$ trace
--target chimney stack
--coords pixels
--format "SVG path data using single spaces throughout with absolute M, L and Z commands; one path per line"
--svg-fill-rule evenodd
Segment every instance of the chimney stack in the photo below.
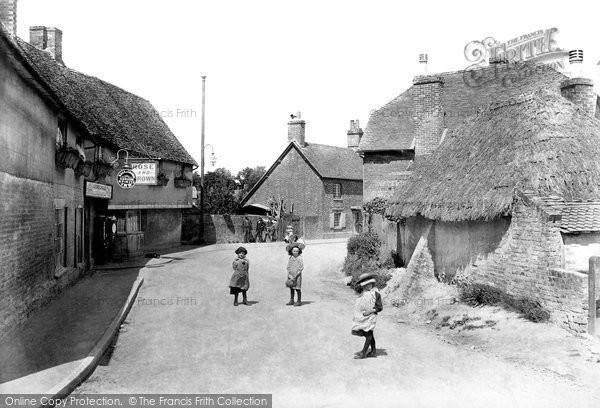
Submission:
M 17 0 L 0 0 L 0 22 L 4 25 L 6 29 L 12 36 L 16 36 L 17 30 Z
M 301 119 L 301 113 L 297 112 L 294 116 L 294 114 L 291 115 L 292 119 L 288 123 L 288 142 L 295 141 L 302 147 L 306 146 L 305 139 L 305 121 Z
M 62 65 L 65 65 L 62 56 L 62 32 L 60 29 L 53 27 L 37 26 L 33 26 L 29 28 L 30 34 L 30 44 L 38 49 L 49 52 L 56 61 Z
M 591 79 L 580 77 L 582 76 L 583 50 L 573 50 L 569 52 L 569 60 L 571 68 L 572 77 L 560 83 L 561 95 L 585 111 L 585 113 L 592 117 L 595 117 L 596 109 L 596 103 L 597 97 L 593 90 L 594 84 Z
M 432 75 L 430 76 L 418 76 L 414 78 L 413 83 L 414 94 L 413 95 L 416 119 L 415 124 L 415 156 L 418 156 L 432 153 L 438 147 L 445 126 L 444 119 L 444 111 L 442 101 L 444 82 L 443 77 Z
M 357 150 L 360 142 L 363 135 L 363 131 L 359 125 L 359 119 L 355 120 L 350 120 L 350 128 L 347 132 L 347 144 L 348 148 L 353 148 L 351 149 Z

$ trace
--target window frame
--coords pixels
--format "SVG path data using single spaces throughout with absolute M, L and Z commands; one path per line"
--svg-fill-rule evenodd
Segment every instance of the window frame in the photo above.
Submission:
M 341 199 L 342 197 L 342 187 L 341 183 L 334 183 L 333 186 L 333 198 L 336 199 Z

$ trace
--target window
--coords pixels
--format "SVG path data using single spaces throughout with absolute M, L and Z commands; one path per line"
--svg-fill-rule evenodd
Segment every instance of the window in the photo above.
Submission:
M 54 241 L 55 251 L 55 268 L 65 267 L 67 266 L 66 261 L 67 261 L 66 252 L 66 240 L 67 208 L 62 208 L 60 209 L 55 209 L 55 237 Z
M 339 228 L 340 226 L 341 213 L 337 212 L 333 214 L 334 216 L 334 228 Z
M 58 124 L 56 140 L 56 145 L 60 147 L 62 146 L 66 146 L 67 144 L 67 122 L 63 120 L 59 120 Z
M 337 183 L 333 185 L 333 198 L 336 199 L 340 199 L 342 194 L 341 184 Z
M 345 213 L 340 211 L 335 211 L 331 213 L 330 214 L 330 228 L 336 230 L 342 230 L 346 227 L 345 222 Z

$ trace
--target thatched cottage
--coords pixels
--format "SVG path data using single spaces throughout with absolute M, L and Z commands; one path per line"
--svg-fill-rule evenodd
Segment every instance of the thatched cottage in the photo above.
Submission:
M 412 86 L 380 108 L 372 111 L 358 150 L 363 158 L 363 197 L 365 202 L 378 198 L 388 199 L 408 177 L 413 163 L 432 153 L 448 133 L 460 126 L 465 120 L 485 108 L 494 101 L 505 100 L 541 89 L 557 89 L 567 77 L 548 66 L 529 63 L 505 63 L 496 61 L 488 66 L 475 70 L 465 70 L 415 77 Z M 383 238 L 385 251 L 396 250 L 398 231 L 396 223 L 391 223 L 376 214 L 371 219 L 371 227 Z
M 448 132 L 436 151 L 414 163 L 407 180 L 391 199 L 387 215 L 400 220 L 400 246 L 406 260 L 422 260 L 427 267 L 420 273 L 430 273 L 448 280 L 459 272 L 477 281 L 498 287 L 515 296 L 525 296 L 535 299 L 552 311 L 554 321 L 574 331 L 585 331 L 587 323 L 587 258 L 600 250 L 600 121 L 595 118 L 596 100 L 591 81 L 583 79 L 570 79 L 558 86 L 525 94 L 494 103 L 462 125 Z

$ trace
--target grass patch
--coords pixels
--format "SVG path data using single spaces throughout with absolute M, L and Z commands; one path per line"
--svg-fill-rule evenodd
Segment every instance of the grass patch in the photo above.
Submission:
M 489 285 L 476 283 L 463 286 L 460 291 L 460 299 L 464 302 L 473 306 L 486 305 L 492 306 L 497 305 L 516 312 L 526 319 L 535 322 L 544 322 L 549 320 L 550 316 L 550 312 L 545 308 L 536 300 L 524 297 L 514 297 L 499 289 Z

